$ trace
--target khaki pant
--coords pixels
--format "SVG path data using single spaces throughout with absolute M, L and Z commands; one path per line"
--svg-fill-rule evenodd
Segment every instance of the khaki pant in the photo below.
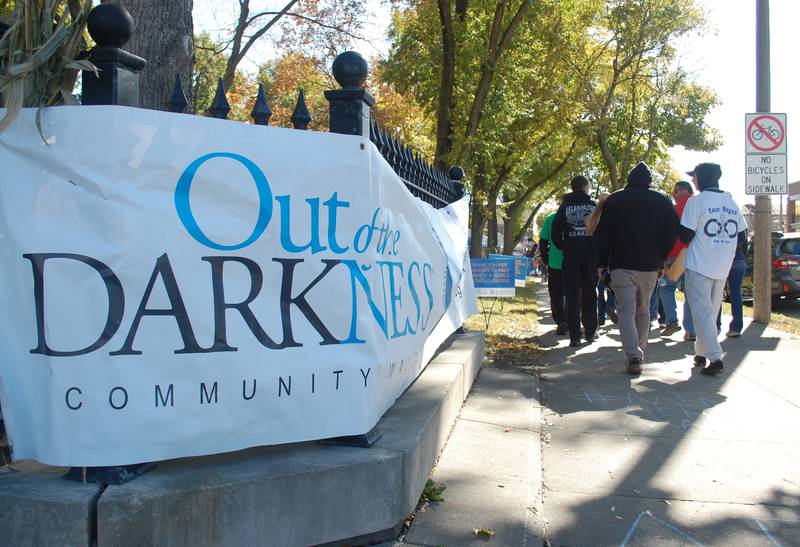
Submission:
M 722 356 L 722 349 L 718 339 L 718 333 L 716 323 L 716 319 L 720 309 L 726 279 L 713 279 L 691 270 L 686 270 L 685 277 L 686 298 L 689 303 L 696 336 L 695 349 L 695 354 L 706 358 L 710 361 L 720 360 Z
M 650 326 L 650 314 L 649 309 L 651 296 L 653 292 L 657 278 L 657 271 L 648 272 L 620 269 L 615 269 L 611 272 L 612 287 L 617 301 L 618 325 L 622 340 L 624 352 L 628 361 L 634 358 L 644 359 L 644 351 L 647 345 Z

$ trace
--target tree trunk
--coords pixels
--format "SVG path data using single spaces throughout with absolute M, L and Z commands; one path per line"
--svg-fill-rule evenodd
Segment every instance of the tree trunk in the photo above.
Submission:
M 470 221 L 471 234 L 470 255 L 471 258 L 483 258 L 482 243 L 483 231 L 486 219 L 485 218 L 481 211 L 481 203 L 472 202 Z
M 502 254 L 507 255 L 512 255 L 517 242 L 520 236 L 514 234 L 513 237 L 515 220 L 506 216 L 503 221 L 504 227 L 504 241 L 502 250 Z
M 446 0 L 438 0 L 438 5 L 441 29 L 442 49 L 442 70 L 440 82 L 439 99 L 437 109 L 435 162 L 440 169 L 446 169 L 446 165 L 443 158 L 452 151 L 452 142 L 453 126 L 452 119 L 455 67 L 455 55 L 456 45 L 452 17 L 450 11 L 450 2 Z
M 192 9 L 194 0 L 123 0 L 122 2 L 133 18 L 135 27 L 132 39 L 125 49 L 147 60 L 148 64 L 140 76 L 139 85 L 140 107 L 158 110 L 168 110 L 176 75 L 180 73 L 181 83 L 189 104 L 191 104 L 191 77 L 194 58 Z
M 487 211 L 487 248 L 489 253 L 496 253 L 498 248 L 498 227 L 497 208 L 490 203 L 488 204 Z
M 471 233 L 470 258 L 483 258 L 482 246 L 483 232 L 486 222 L 486 217 L 482 210 L 484 205 L 482 196 L 486 185 L 486 175 L 484 171 L 483 166 L 479 164 L 476 174 L 475 179 L 470 207 L 470 225 Z

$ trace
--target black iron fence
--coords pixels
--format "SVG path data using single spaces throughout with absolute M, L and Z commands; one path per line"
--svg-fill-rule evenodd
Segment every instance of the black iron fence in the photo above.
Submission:
M 335 59 L 332 68 L 333 74 L 342 89 L 325 91 L 325 96 L 330 104 L 330 132 L 369 137 L 413 195 L 439 209 L 461 198 L 464 192 L 462 181 L 464 174 L 460 167 L 452 167 L 447 174 L 440 171 L 410 147 L 401 142 L 393 132 L 380 127 L 371 118 L 371 108 L 375 103 L 374 97 L 364 87 L 368 72 L 368 64 L 360 55 L 354 52 L 344 52 Z M 139 106 L 138 85 L 138 74 L 146 68 L 146 60 L 121 49 L 133 33 L 131 18 L 122 7 L 111 2 L 94 7 L 88 19 L 89 33 L 98 45 L 87 53 L 88 59 L 101 70 L 98 74 L 86 70 L 82 76 L 82 105 L 114 105 Z M 272 115 L 263 86 L 259 85 L 251 115 L 256 125 L 268 125 Z M 212 102 L 206 112 L 215 118 L 226 119 L 231 110 L 221 78 Z M 290 119 L 295 129 L 306 130 L 311 119 L 302 88 Z M 169 111 L 184 113 L 189 105 L 177 75 L 169 103 Z
M 381 127 L 371 118 L 371 109 L 376 100 L 364 86 L 368 72 L 367 62 L 355 52 L 344 52 L 335 59 L 331 70 L 342 89 L 325 91 L 330 108 L 330 132 L 368 137 L 393 169 L 404 182 L 412 194 L 437 208 L 443 207 L 461 198 L 465 194 L 462 181 L 464 174 L 460 167 L 452 167 L 446 174 L 435 167 L 410 147 L 400 141 L 392 131 Z M 83 71 L 81 101 L 83 105 L 118 105 L 139 107 L 139 73 L 146 69 L 147 61 L 122 49 L 133 34 L 133 21 L 123 7 L 113 2 L 95 6 L 88 19 L 89 32 L 97 45 L 84 55 L 97 67 L 99 72 Z M 114 484 L 126 482 L 149 469 L 153 463 L 121 466 L 72 468 L 65 477 L 70 480 Z M 256 125 L 268 125 L 272 114 L 263 87 L 259 85 L 251 115 Z M 219 80 L 215 96 L 207 111 L 210 116 L 226 120 L 231 110 L 221 79 Z M 296 130 L 306 130 L 311 119 L 302 88 L 290 119 Z M 171 112 L 184 113 L 189 104 L 177 76 L 168 105 Z M 0 465 L 6 462 L 11 454 L 0 426 Z M 369 446 L 368 434 L 345 439 L 348 444 Z M 0 24 L 0 37 L 9 29 L 6 25 Z

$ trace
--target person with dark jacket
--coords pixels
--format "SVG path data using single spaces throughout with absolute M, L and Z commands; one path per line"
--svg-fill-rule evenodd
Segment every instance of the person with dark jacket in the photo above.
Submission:
M 617 303 L 618 323 L 628 366 L 627 373 L 638 375 L 641 371 L 650 328 L 649 305 L 659 271 L 678 237 L 679 219 L 670 201 L 665 195 L 651 188 L 652 176 L 648 166 L 643 162 L 639 162 L 628 175 L 626 187 L 611 194 L 607 200 L 596 231 L 598 248 L 598 268 L 608 267 L 610 272 Z
M 554 218 L 552 228 L 552 242 L 562 250 L 564 257 L 562 271 L 567 312 L 567 322 L 570 339 L 570 346 L 576 347 L 581 344 L 581 334 L 580 327 L 583 323 L 585 339 L 590 343 L 596 334 L 598 320 L 596 311 L 597 301 L 596 287 L 597 281 L 595 242 L 593 236 L 586 229 L 586 218 L 594 211 L 596 204 L 588 195 L 589 183 L 585 177 L 578 175 L 571 180 L 572 191 L 566 195 Z

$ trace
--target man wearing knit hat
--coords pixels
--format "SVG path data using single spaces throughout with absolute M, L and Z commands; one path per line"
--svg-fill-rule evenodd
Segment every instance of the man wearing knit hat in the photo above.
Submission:
M 645 162 L 640 162 L 631 170 L 624 188 L 611 194 L 607 200 L 596 231 L 598 242 L 598 267 L 608 267 L 617 301 L 618 324 L 627 361 L 627 372 L 636 376 L 641 373 L 650 327 L 649 303 L 656 281 L 658 273 L 677 238 L 679 222 L 677 215 L 669 199 L 659 192 L 650 188 L 653 176 Z
M 694 366 L 703 366 L 701 373 L 707 375 L 715 375 L 723 371 L 722 352 L 717 336 L 716 318 L 720 309 L 725 282 L 736 252 L 737 243 L 745 246 L 747 225 L 742 213 L 730 194 L 719 189 L 720 165 L 713 163 L 701 163 L 688 173 L 700 193 L 688 201 L 681 218 L 680 240 L 688 245 L 685 261 L 685 279 L 686 297 L 689 302 L 696 334 Z
M 581 324 L 583 325 L 586 342 L 594 341 L 598 323 L 596 286 L 597 282 L 596 265 L 595 240 L 586 228 L 586 219 L 596 207 L 596 203 L 588 196 L 589 182 L 586 177 L 579 175 L 572 178 L 570 185 L 573 192 L 566 194 L 552 222 L 552 242 L 563 251 L 563 263 L 562 270 L 567 316 L 567 321 L 571 347 L 581 346 Z

